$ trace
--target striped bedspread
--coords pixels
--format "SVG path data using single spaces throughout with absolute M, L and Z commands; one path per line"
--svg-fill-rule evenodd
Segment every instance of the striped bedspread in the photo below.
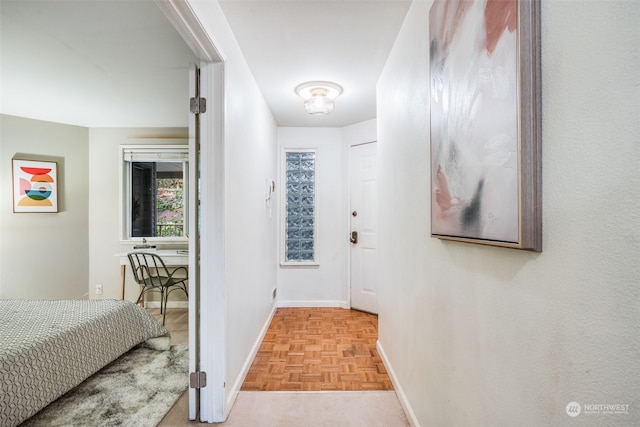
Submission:
M 31 300 L 0 300 L 0 427 L 15 426 L 31 416 L 136 345 L 151 338 L 167 335 L 167 330 L 142 308 L 128 301 L 110 300 L 61 300 L 53 301 Z

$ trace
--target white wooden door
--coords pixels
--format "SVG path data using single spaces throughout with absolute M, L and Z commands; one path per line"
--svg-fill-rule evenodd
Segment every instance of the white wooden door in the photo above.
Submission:
M 200 246 L 199 213 L 200 195 L 198 190 L 200 186 L 200 114 L 189 113 L 189 186 L 190 190 L 188 211 L 189 219 L 188 233 L 189 237 L 189 303 L 188 318 L 189 326 L 188 330 L 189 350 L 189 373 L 200 371 L 199 311 L 200 293 L 200 277 L 199 258 Z M 200 97 L 200 68 L 194 64 L 189 73 L 189 96 L 195 98 Z M 200 394 L 198 388 L 189 388 L 189 420 L 196 420 L 199 416 L 199 406 Z
M 225 56 L 209 36 L 210 31 L 202 27 L 201 21 L 189 2 L 172 0 L 156 2 L 200 60 L 200 95 L 206 99 L 206 112 L 196 116 L 190 113 L 190 160 L 189 229 L 189 368 L 192 373 L 199 371 L 206 374 L 206 385 L 200 384 L 201 390 L 189 389 L 189 418 L 207 422 L 223 422 L 228 414 L 225 386 L 225 340 L 224 235 L 224 175 L 224 122 L 225 99 L 224 66 Z M 195 95 L 195 72 L 190 72 L 190 98 Z M 198 135 L 201 143 L 195 142 Z
M 225 299 L 224 273 L 225 269 L 224 238 L 224 208 L 225 204 L 224 179 L 225 174 L 224 155 L 224 62 L 202 63 L 200 65 L 200 95 L 206 98 L 206 113 L 200 115 L 200 136 L 199 217 L 198 227 L 200 236 L 199 241 L 198 263 L 200 284 L 199 291 L 199 371 L 206 373 L 206 386 L 200 389 L 200 409 L 198 418 L 202 422 L 224 422 L 228 414 L 225 386 Z
M 190 271 L 189 306 L 189 336 L 190 372 L 200 379 L 200 389 L 189 388 L 189 418 L 205 422 L 222 422 L 226 420 L 227 412 L 225 395 L 224 334 L 225 315 L 224 286 L 224 157 L 223 153 L 224 143 L 223 121 L 224 117 L 224 66 L 223 62 L 211 63 L 201 62 L 197 73 L 200 96 L 206 99 L 206 111 L 199 114 L 190 114 L 190 175 L 191 179 L 189 241 Z
M 377 273 L 376 269 L 377 259 L 377 227 L 376 202 L 377 194 L 376 171 L 376 154 L 377 146 L 375 142 L 350 147 L 350 217 L 351 221 L 350 234 L 351 245 L 350 256 L 351 308 L 377 314 L 378 310 L 377 287 Z

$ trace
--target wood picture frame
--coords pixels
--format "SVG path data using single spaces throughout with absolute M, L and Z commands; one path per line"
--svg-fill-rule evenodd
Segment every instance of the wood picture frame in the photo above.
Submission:
M 436 238 L 542 252 L 541 110 L 540 33 L 540 5 L 538 0 L 435 0 L 430 11 L 430 95 L 431 181 L 431 235 Z
M 58 212 L 58 189 L 57 162 L 12 159 L 12 166 L 13 188 L 13 213 L 45 213 Z

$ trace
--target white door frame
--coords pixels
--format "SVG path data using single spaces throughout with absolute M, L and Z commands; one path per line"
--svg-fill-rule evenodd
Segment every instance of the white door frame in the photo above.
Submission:
M 200 409 L 199 420 L 203 422 L 223 422 L 228 413 L 225 403 L 225 348 L 224 327 L 225 323 L 224 276 L 224 91 L 225 84 L 224 63 L 226 58 L 215 39 L 205 31 L 188 2 L 181 0 L 155 0 L 157 4 L 200 61 L 201 95 L 207 99 L 207 113 L 200 115 L 200 133 L 201 137 L 200 158 L 201 163 L 200 178 L 200 217 L 207 219 L 200 222 L 200 235 L 205 237 L 200 241 L 200 264 L 195 258 L 195 244 L 190 238 L 190 269 L 199 268 L 200 285 L 200 314 L 199 318 L 200 366 L 195 366 L 196 354 L 190 354 L 190 367 L 207 373 L 207 385 L 200 390 Z M 195 405 L 190 402 L 189 419 L 196 419 Z M 189 330 L 189 342 L 194 342 L 197 331 Z M 189 235 L 195 235 L 197 224 L 193 224 Z M 190 400 L 195 399 L 196 393 L 190 390 Z M 197 191 L 197 181 L 192 183 L 192 189 Z

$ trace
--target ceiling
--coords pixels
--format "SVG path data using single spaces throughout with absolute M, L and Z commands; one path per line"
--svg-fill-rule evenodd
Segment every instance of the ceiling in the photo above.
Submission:
M 170 127 L 187 125 L 186 99 L 188 92 L 187 70 L 196 58 L 153 1 L 48 1 L 0 0 L 0 76 L 1 82 L 0 111 L 6 114 L 89 127 Z M 376 0 L 322 1 L 306 0 L 282 1 L 220 0 L 220 4 L 259 86 L 279 126 L 323 126 L 340 127 L 376 117 L 375 85 L 411 3 L 404 0 Z M 344 92 L 336 101 L 335 112 L 325 116 L 311 116 L 303 112 L 303 100 L 293 91 L 296 85 L 311 80 L 329 80 L 344 86 Z
M 283 1 L 220 0 L 220 4 L 253 73 L 279 126 L 344 126 L 376 117 L 376 83 L 406 15 L 411 1 L 390 0 L 307 1 L 303 0 Z M 302 99 L 295 92 L 295 87 L 302 82 L 327 79 L 344 87 L 344 93 L 337 99 L 334 112 L 325 116 L 310 116 L 304 112 Z
M 196 58 L 154 2 L 147 1 L 18 1 L 0 0 L 1 111 L 5 114 L 88 127 L 143 127 L 186 126 L 188 122 L 187 104 L 189 63 Z

